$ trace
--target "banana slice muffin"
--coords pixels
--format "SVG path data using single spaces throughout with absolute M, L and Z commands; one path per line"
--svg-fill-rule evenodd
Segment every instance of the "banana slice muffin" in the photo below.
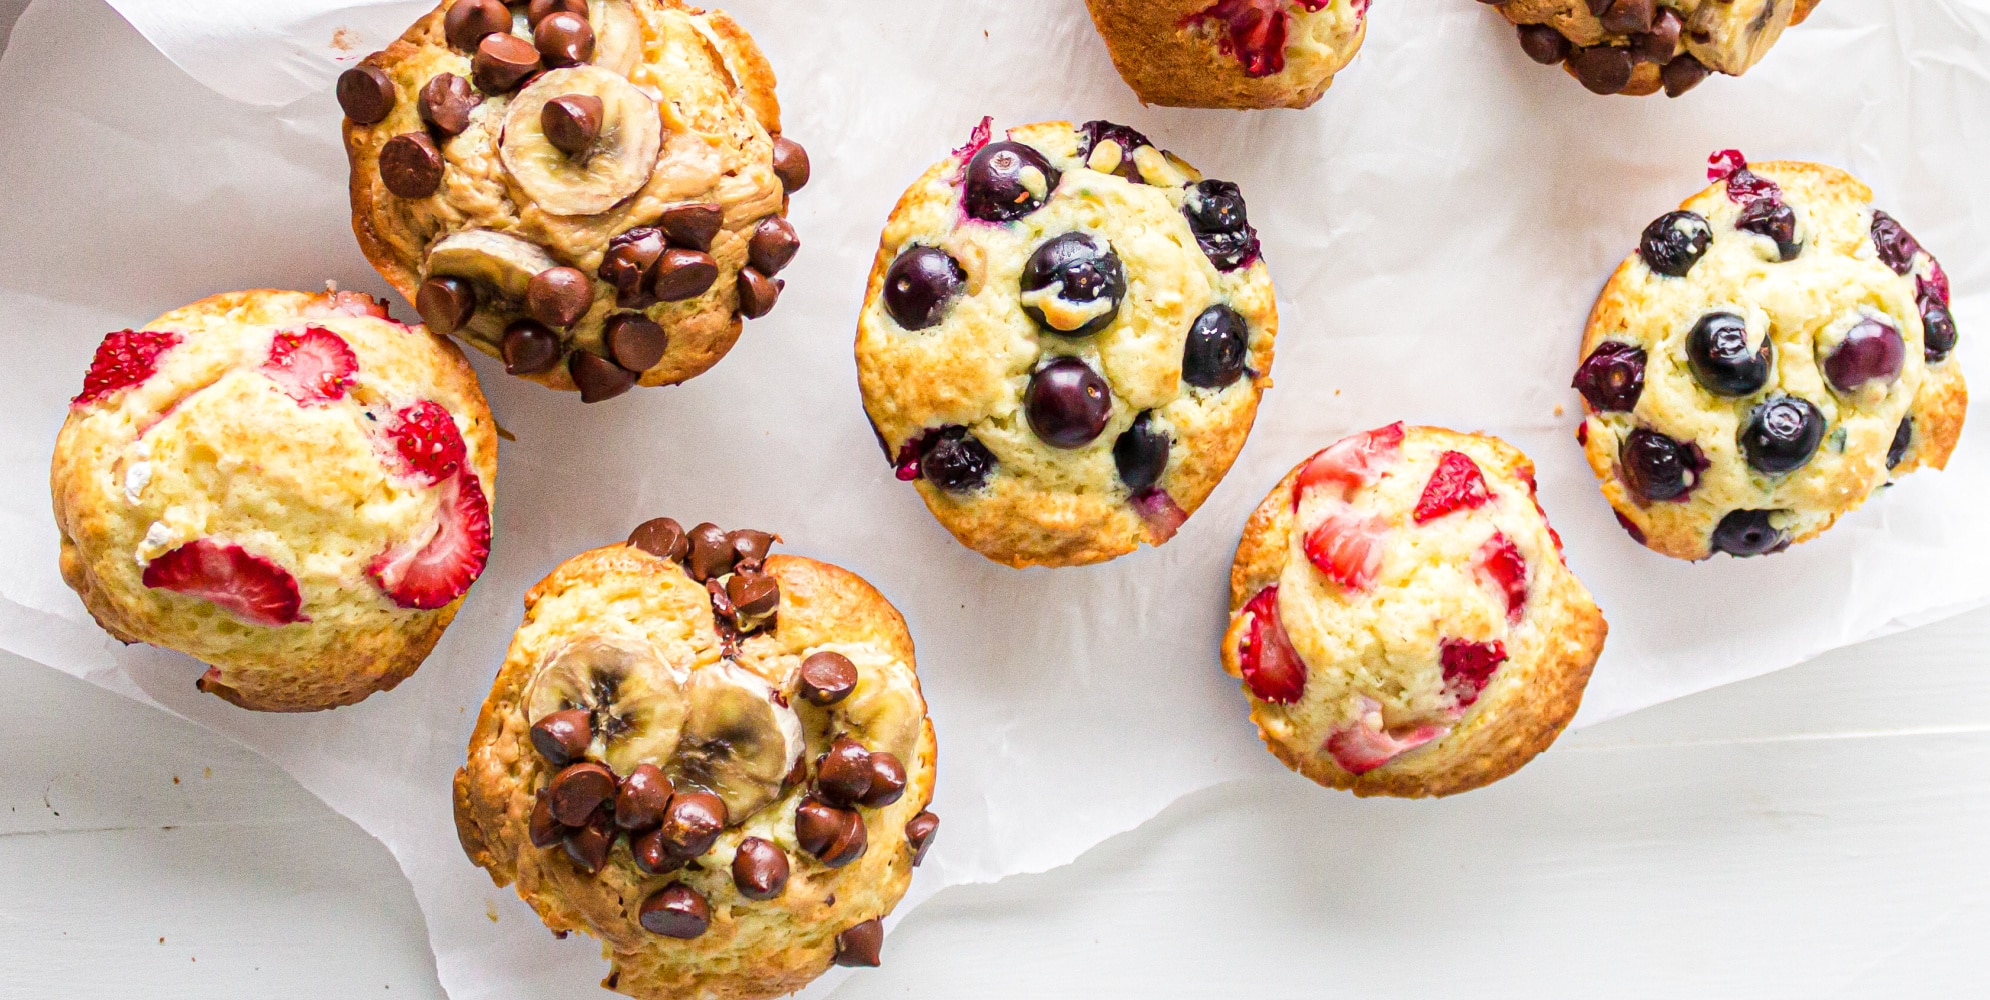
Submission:
M 1601 612 L 1562 558 L 1560 541 L 1536 500 L 1532 463 L 1511 445 L 1490 436 L 1395 424 L 1344 438 L 1296 466 L 1249 518 L 1231 572 L 1231 623 L 1221 644 L 1224 669 L 1241 680 L 1262 738 L 1275 757 L 1317 783 L 1362 795 L 1441 796 L 1476 788 L 1511 774 L 1552 742 L 1574 715 L 1608 629 Z
M 1303 108 L 1315 103 L 1359 49 L 1365 35 L 1368 0 L 1087 0 L 1093 21 L 1107 45 L 1117 71 L 1144 103 L 1169 106 L 1243 109 L 1276 107 Z
M 417 306 L 427 325 L 502 360 L 508 372 L 599 402 L 639 385 L 676 384 L 708 370 L 732 347 L 747 320 L 772 310 L 800 241 L 786 218 L 787 196 L 809 180 L 809 160 L 801 145 L 782 137 L 773 73 L 747 33 L 725 13 L 689 8 L 678 0 L 449 0 L 339 78 L 355 235 L 374 268 Z
M 1739 76 L 1762 59 L 1787 27 L 1802 23 L 1820 0 L 1480 0 L 1496 3 L 1501 13 L 1516 26 L 1521 47 L 1530 58 L 1545 65 L 1560 64 L 1586 88 L 1595 93 L 1643 96 L 1663 91 L 1668 97 L 1678 97 L 1715 73 Z
M 455 784 L 456 820 L 464 849 L 501 886 L 512 884 L 557 935 L 578 929 L 600 939 L 612 967 L 602 986 L 633 997 L 771 998 L 800 989 L 829 967 L 879 965 L 883 917 L 900 901 L 938 826 L 931 811 L 936 747 L 903 619 L 880 593 L 846 570 L 802 557 L 769 553 L 773 535 L 659 518 L 638 526 L 627 543 L 585 552 L 566 561 L 525 594 L 526 613 L 483 709 Z
M 411 675 L 435 645 L 488 558 L 497 431 L 469 363 L 450 341 L 392 321 L 383 305 L 362 294 L 258 290 L 215 295 L 103 339 L 57 439 L 50 477 L 63 578 L 114 638 L 176 649 L 210 665 L 196 686 L 245 708 L 273 711 L 321 710 L 356 702 Z
M 1938 262 L 1890 215 L 1873 207 L 1869 188 L 1833 166 L 1796 162 L 1747 163 L 1738 151 L 1724 150 L 1711 157 L 1708 187 L 1645 228 L 1636 251 L 1615 271 L 1590 313 L 1574 384 L 1586 406 L 1578 437 L 1620 522 L 1637 541 L 1681 560 L 1768 554 L 1815 536 L 1895 479 L 1918 468 L 1943 468 L 1959 437 L 1968 404 L 1947 277 Z
M 1237 185 L 1207 178 L 1130 128 L 1106 122 L 1049 122 L 1014 128 L 996 142 L 985 119 L 964 147 L 928 170 L 902 197 L 884 229 L 859 322 L 855 351 L 864 406 L 899 479 L 913 482 L 934 515 L 965 545 L 1011 566 L 1093 564 L 1169 539 L 1221 480 L 1244 443 L 1269 377 L 1277 320 L 1272 284 Z

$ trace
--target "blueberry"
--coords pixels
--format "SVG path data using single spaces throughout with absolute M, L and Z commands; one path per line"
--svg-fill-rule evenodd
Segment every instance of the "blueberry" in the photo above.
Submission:
M 1781 552 L 1791 544 L 1789 533 L 1771 525 L 1771 516 L 1781 511 L 1743 509 L 1728 512 L 1714 529 L 1710 541 L 1712 549 L 1736 557 L 1750 557 Z
M 1637 346 L 1615 342 L 1607 342 L 1598 346 L 1580 365 L 1573 384 L 1592 408 L 1600 412 L 1628 412 L 1634 409 L 1644 385 L 1647 352 Z
M 1247 360 L 1249 329 L 1243 316 L 1226 305 L 1213 305 L 1202 312 L 1193 322 L 1186 338 L 1183 360 L 1183 380 L 1192 386 L 1203 388 L 1224 388 L 1238 380 L 1244 373 Z
M 1689 366 L 1697 381 L 1708 391 L 1717 395 L 1731 397 L 1747 396 L 1758 391 L 1767 383 L 1771 371 L 1773 346 L 1766 335 L 1759 349 L 1751 351 L 1745 320 L 1736 314 L 1716 312 L 1705 315 L 1696 323 L 1687 340 L 1686 351 Z
M 1158 481 L 1166 467 L 1172 443 L 1167 434 L 1154 425 L 1151 411 L 1143 411 L 1136 418 L 1131 426 L 1118 437 L 1113 446 L 1114 461 L 1120 478 L 1132 492 L 1137 493 L 1152 486 Z
M 1889 383 L 1897 379 L 1903 370 L 1906 350 L 1904 340 L 1899 331 L 1890 324 L 1869 317 L 1854 326 L 1824 360 L 1822 366 L 1827 379 L 1834 388 L 1843 393 L 1853 393 L 1870 382 Z
M 1887 454 L 1887 468 L 1890 470 L 1896 467 L 1903 461 L 1912 441 L 1912 418 L 1911 414 L 1902 420 L 1890 445 Z
M 921 473 L 936 486 L 950 492 L 968 492 L 978 489 L 985 484 L 996 463 L 993 454 L 963 427 L 949 426 L 932 435 L 921 461 Z
M 1924 329 L 1924 357 L 1928 363 L 1942 362 L 1955 347 L 1958 337 L 1957 328 L 1949 308 L 1933 295 L 1924 294 L 1919 297 L 1919 306 Z
M 1799 397 L 1777 396 L 1754 407 L 1739 435 L 1739 442 L 1750 466 L 1758 471 L 1774 474 L 1785 473 L 1801 467 L 1812 457 L 1822 440 L 1825 428 L 1825 418 L 1815 405 Z
M 1878 258 L 1897 273 L 1904 276 L 1912 270 L 1914 257 L 1922 249 L 1917 241 L 1894 219 L 1884 211 L 1874 210 L 1870 229 L 1871 235 Z
M 1125 270 L 1118 256 L 1102 237 L 1072 231 L 1043 243 L 1029 258 L 1019 279 L 1023 293 L 1042 292 L 1054 284 L 1060 285 L 1053 296 L 1047 296 L 1053 310 L 1045 312 L 1043 300 L 1024 295 L 1024 311 L 1042 327 L 1069 336 L 1088 336 L 1106 328 L 1116 317 L 1127 286 Z M 1103 311 L 1098 311 L 1098 303 L 1104 303 Z
M 963 199 L 965 209 L 971 217 L 987 222 L 1006 222 L 1020 218 L 1040 208 L 1060 179 L 1059 173 L 1040 152 L 1022 143 L 1003 141 L 985 145 L 970 159 L 965 172 Z
M 1110 417 L 1112 406 L 1111 392 L 1106 380 L 1082 360 L 1069 356 L 1057 358 L 1041 368 L 1032 376 L 1024 395 L 1025 412 L 1032 430 L 1046 443 L 1059 448 L 1078 448 L 1095 439 L 1103 430 Z
M 1794 259 L 1801 253 L 1802 245 L 1796 238 L 1797 221 L 1793 209 L 1778 199 L 1763 198 L 1752 202 L 1742 211 L 1735 224 L 1736 229 L 1768 237 L 1776 243 L 1780 261 L 1786 262 Z
M 965 285 L 966 275 L 957 261 L 944 251 L 928 246 L 915 246 L 900 255 L 887 270 L 883 292 L 884 305 L 894 320 L 907 330 L 918 330 L 934 326 L 942 320 L 948 307 Z
M 1093 149 L 1101 142 L 1113 141 L 1121 148 L 1122 158 L 1112 173 L 1135 183 L 1145 183 L 1133 159 L 1134 151 L 1144 146 L 1152 146 L 1151 142 L 1145 135 L 1130 127 L 1102 120 L 1093 120 L 1085 123 L 1078 128 L 1083 138 L 1079 154 L 1080 159 L 1088 162 Z
M 1183 211 L 1201 249 L 1220 271 L 1231 271 L 1247 265 L 1258 257 L 1260 248 L 1255 231 L 1248 223 L 1246 206 L 1237 184 L 1218 180 L 1205 180 L 1190 187 L 1184 202 Z
M 1681 499 L 1689 493 L 1695 484 L 1695 474 L 1705 466 L 1696 446 L 1678 441 L 1652 430 L 1639 428 L 1627 435 L 1621 447 L 1619 459 L 1624 480 L 1634 495 L 1645 501 L 1664 501 Z
M 1674 277 L 1684 277 L 1708 249 L 1712 238 L 1711 226 L 1703 216 L 1689 211 L 1674 211 L 1659 217 L 1645 228 L 1640 239 L 1639 254 L 1654 273 Z

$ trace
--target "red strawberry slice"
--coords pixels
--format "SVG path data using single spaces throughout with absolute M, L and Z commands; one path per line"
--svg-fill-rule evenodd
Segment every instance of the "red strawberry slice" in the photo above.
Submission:
M 389 312 L 387 302 L 364 293 L 348 291 L 330 291 L 317 297 L 315 301 L 305 309 L 305 315 L 315 317 L 332 315 L 369 316 L 394 322 Z
M 1332 731 L 1323 746 L 1341 768 L 1355 775 L 1366 774 L 1408 751 L 1442 737 L 1450 731 L 1449 727 L 1432 724 L 1423 724 L 1393 733 L 1384 729 L 1380 702 L 1362 695 L 1359 699 L 1357 719 Z
M 1379 517 L 1365 517 L 1353 511 L 1336 511 L 1305 535 L 1302 545 L 1308 560 L 1331 580 L 1350 590 L 1363 591 L 1372 585 L 1381 568 L 1384 539 L 1388 532 L 1387 522 Z
M 491 527 L 489 504 L 475 475 L 465 471 L 444 482 L 437 519 L 422 537 L 380 554 L 367 569 L 368 576 L 399 606 L 429 610 L 444 607 L 462 595 L 483 571 L 488 558 Z
M 1241 673 L 1253 696 L 1261 700 L 1278 704 L 1291 704 L 1302 696 L 1308 671 L 1283 629 L 1277 613 L 1277 585 L 1262 589 L 1248 601 L 1238 614 L 1249 616 L 1250 622 L 1240 640 L 1238 650 Z
M 234 544 L 203 538 L 184 544 L 152 560 L 142 572 L 142 582 L 147 588 L 162 589 L 210 601 L 246 624 L 274 627 L 310 620 L 300 613 L 301 599 L 297 582 L 287 570 Z
M 963 165 L 992 140 L 992 116 L 985 116 L 971 132 L 966 144 L 953 150 L 953 154 Z
M 1506 596 L 1508 622 L 1517 625 L 1523 616 L 1528 595 L 1527 566 L 1524 558 L 1512 541 L 1502 533 L 1496 533 L 1474 554 L 1474 568 Z
M 343 398 L 358 367 L 357 357 L 344 339 L 323 327 L 308 327 L 302 332 L 279 332 L 273 339 L 269 354 L 261 370 L 286 393 L 301 405 L 323 404 Z
M 1549 533 L 1558 555 L 1566 565 L 1566 559 L 1563 541 L 1557 530 L 1548 521 L 1547 515 L 1538 498 L 1538 489 L 1532 464 L 1523 464 L 1519 469 L 1520 474 L 1528 487 L 1530 498 Z M 1586 423 L 1578 427 L 1578 442 L 1586 444 L 1586 435 L 1582 432 L 1586 427 Z
M 1710 184 L 1726 180 L 1734 173 L 1745 168 L 1747 164 L 1745 156 L 1738 149 L 1723 149 L 1710 155 L 1707 174 Z
M 1310 488 L 1333 487 L 1343 499 L 1350 498 L 1355 491 L 1376 481 L 1399 459 L 1404 432 L 1403 424 L 1397 423 L 1346 437 L 1313 456 L 1301 471 L 1294 487 L 1293 506 L 1296 511 L 1301 496 Z
M 1446 451 L 1442 455 L 1418 502 L 1413 515 L 1416 523 L 1422 524 L 1461 509 L 1474 509 L 1488 503 L 1492 498 L 1481 470 L 1473 459 L 1459 451 Z
M 1131 497 L 1130 502 L 1136 512 L 1158 540 L 1156 544 L 1170 540 L 1189 516 L 1165 490 L 1156 487 L 1148 489 Z
M 155 374 L 160 355 L 181 342 L 181 335 L 170 331 L 141 331 L 125 330 L 108 334 L 98 347 L 86 375 L 82 392 L 72 399 L 72 405 L 84 405 L 98 401 L 121 389 L 141 384 Z
M 1288 29 L 1288 0 L 1219 0 L 1215 4 L 1184 19 L 1184 27 L 1210 21 L 1221 22 L 1225 34 L 1217 40 L 1220 51 L 1239 60 L 1248 76 L 1261 77 L 1273 75 L 1285 69 L 1285 51 Z M 1309 11 L 1319 11 L 1330 0 L 1298 0 L 1298 5 Z
M 1497 669 L 1508 657 L 1502 642 L 1496 641 L 1483 643 L 1447 638 L 1440 643 L 1440 657 L 1446 693 L 1452 696 L 1461 710 L 1475 702 Z
M 455 476 L 466 458 L 466 446 L 450 412 L 436 402 L 424 400 L 397 411 L 386 433 L 401 458 L 417 479 L 430 486 Z

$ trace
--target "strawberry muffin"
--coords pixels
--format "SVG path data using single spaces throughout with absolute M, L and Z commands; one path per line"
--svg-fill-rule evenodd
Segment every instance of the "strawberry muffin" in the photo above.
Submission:
M 1277 485 L 1248 521 L 1231 573 L 1231 623 L 1221 643 L 1224 669 L 1243 681 L 1261 737 L 1277 758 L 1319 784 L 1365 795 L 1442 796 L 1472 789 L 1507 776 L 1549 745 L 1574 715 L 1608 629 L 1596 605 L 1561 557 L 1560 542 L 1536 500 L 1532 466 L 1525 456 L 1496 437 L 1395 424 L 1345 438 L 1301 463 Z
M 1520 46 L 1529 58 L 1546 65 L 1560 64 L 1587 89 L 1598 94 L 1649 95 L 1661 91 L 1676 98 L 1715 73 L 1739 76 L 1761 60 L 1787 27 L 1802 23 L 1820 0 L 1480 0 L 1494 4 L 1517 29 Z
M 500 887 L 512 884 L 556 935 L 577 930 L 599 938 L 611 967 L 602 987 L 645 1000 L 686 997 L 756 1000 L 798 991 L 832 965 L 878 966 L 885 917 L 903 896 L 939 825 L 931 811 L 936 747 L 904 620 L 884 597 L 854 573 L 803 557 L 770 553 L 772 534 L 657 518 L 637 527 L 627 542 L 575 555 L 526 593 L 525 615 L 480 715 L 455 786 L 455 817 L 464 850 Z
M 772 310 L 800 241 L 786 218 L 787 196 L 808 181 L 810 161 L 800 145 L 782 137 L 772 70 L 747 33 L 723 12 L 698 10 L 675 0 L 447 0 L 386 48 L 339 77 L 354 229 L 364 253 L 391 285 L 414 302 L 430 330 L 455 336 L 504 362 L 507 371 L 595 402 L 644 386 L 680 383 L 710 368 L 732 347 L 747 320 Z
M 210 665 L 196 686 L 244 708 L 271 711 L 321 710 L 357 702 L 411 675 L 441 636 L 487 559 L 496 464 L 495 426 L 468 362 L 449 341 L 394 321 L 367 295 L 259 290 L 216 295 L 103 339 L 57 439 L 51 481 L 62 576 L 114 638 L 176 649 Z
M 1653 222 L 1601 292 L 1588 321 L 1574 384 L 1586 406 L 1578 436 L 1620 522 L 1635 539 L 1658 552 L 1681 559 L 1768 554 L 1815 536 L 1900 476 L 1919 468 L 1942 468 L 1957 443 L 1968 406 L 1947 277 L 1938 263 L 1893 217 L 1873 207 L 1868 187 L 1834 167 L 1798 162 L 1747 163 L 1739 152 L 1727 149 L 1712 156 L 1709 187 Z
M 1368 0 L 1087 0 L 1093 21 L 1106 42 L 1115 67 L 1143 103 L 1182 107 L 1250 109 L 1276 107 L 1303 108 L 1315 103 L 1359 49 L 1365 35 Z
M 902 197 L 884 229 L 859 322 L 855 351 L 864 406 L 899 479 L 914 483 L 932 513 L 966 546 L 1011 566 L 1094 564 L 1170 538 L 1226 473 L 1248 434 L 1269 375 L 1277 320 L 1272 284 L 1237 184 L 1207 178 L 1130 128 L 1106 122 L 1051 122 L 1019 127 L 994 142 L 985 119 L 965 147 L 929 169 Z

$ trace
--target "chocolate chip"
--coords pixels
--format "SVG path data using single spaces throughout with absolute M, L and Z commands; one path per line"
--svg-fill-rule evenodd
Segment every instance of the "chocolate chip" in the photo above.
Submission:
M 742 572 L 735 573 L 728 581 L 726 588 L 727 596 L 740 616 L 754 618 L 772 613 L 779 606 L 779 586 L 772 576 L 761 573 Z
M 561 842 L 567 834 L 567 828 L 553 817 L 550 801 L 544 788 L 536 796 L 534 806 L 530 814 L 528 826 L 528 836 L 532 846 L 543 849 L 551 847 Z
M 913 852 L 912 864 L 915 868 L 920 865 L 928 850 L 939 825 L 939 818 L 931 811 L 922 811 L 906 823 L 905 830 L 908 845 Z
M 848 967 L 878 967 L 881 963 L 881 951 L 883 932 L 880 919 L 872 918 L 847 928 L 837 935 L 833 964 Z
M 771 533 L 752 529 L 739 529 L 729 533 L 728 538 L 735 552 L 737 564 L 742 567 L 757 567 L 763 564 L 772 545 L 776 539 Z
M 494 33 L 485 36 L 478 44 L 473 61 L 473 78 L 478 88 L 490 94 L 500 94 L 508 92 L 519 85 L 525 78 L 542 69 L 538 51 L 530 42 L 509 33 Z
M 567 853 L 576 866 L 589 873 L 597 872 L 604 866 L 616 836 L 609 810 L 599 808 L 584 825 L 568 831 L 562 841 Z
M 1619 93 L 1629 83 L 1634 65 L 1634 59 L 1629 49 L 1604 45 L 1574 49 L 1568 58 L 1568 63 L 1583 86 L 1594 93 L 1606 95 Z
M 612 237 L 598 271 L 598 276 L 618 289 L 618 304 L 626 308 L 639 308 L 648 303 L 649 297 L 647 286 L 651 271 L 664 252 L 665 244 L 663 231 L 652 227 L 638 227 Z
M 758 223 L 749 241 L 749 262 L 753 268 L 766 275 L 776 274 L 791 262 L 800 246 L 799 238 L 791 224 L 781 216 L 769 216 Z
M 615 794 L 616 780 L 612 771 L 602 764 L 590 760 L 569 765 L 554 778 L 550 788 L 550 798 L 554 818 L 566 826 L 580 826 L 586 823 L 593 812 Z
M 698 858 L 709 850 L 727 823 L 728 811 L 724 801 L 712 793 L 700 791 L 680 791 L 674 796 L 665 812 L 660 828 L 665 845 L 675 855 L 686 858 Z
M 454 333 L 469 321 L 475 310 L 476 298 L 473 286 L 463 279 L 445 276 L 433 276 L 424 281 L 418 289 L 416 300 L 417 312 L 431 332 L 442 335 Z
M 644 522 L 633 531 L 628 540 L 629 544 L 664 559 L 675 561 L 682 560 L 689 551 L 689 541 L 680 524 L 671 518 L 661 517 Z
M 663 358 L 667 348 L 667 337 L 662 327 L 641 314 L 623 313 L 609 317 L 604 329 L 604 341 L 616 363 L 632 372 L 643 372 L 654 366 Z
M 528 23 L 535 27 L 551 13 L 564 12 L 587 16 L 587 0 L 530 0 L 527 9 Z
M 561 11 L 552 13 L 537 22 L 534 28 L 534 44 L 545 65 L 549 67 L 563 67 L 586 63 L 592 58 L 595 48 L 595 35 L 584 14 Z
M 804 755 L 797 758 L 783 779 L 782 789 L 783 793 L 801 784 L 807 780 L 808 775 L 806 759 Z
M 693 579 L 702 582 L 722 576 L 732 570 L 736 560 L 736 556 L 727 533 L 711 522 L 702 522 L 689 531 L 690 551 L 686 569 Z
M 1640 61 L 1663 65 L 1670 62 L 1677 51 L 1680 36 L 1683 29 L 1683 21 L 1678 13 L 1669 8 L 1664 8 L 1658 12 L 1649 31 L 1632 37 L 1632 47 L 1635 58 Z
M 1661 77 L 1666 95 L 1670 97 L 1677 97 L 1693 88 L 1711 74 L 1707 67 L 1692 56 L 1682 54 L 1665 64 L 1661 72 Z
M 812 704 L 823 707 L 837 703 L 849 695 L 857 684 L 858 673 L 853 663 L 845 655 L 829 650 L 813 653 L 802 661 L 798 674 L 800 694 Z
M 444 34 L 450 45 L 465 52 L 474 51 L 485 36 L 495 33 L 508 33 L 512 26 L 512 14 L 500 0 L 457 0 L 444 15 Z
M 745 318 L 758 319 L 773 310 L 785 282 L 770 278 L 750 267 L 741 270 L 737 279 L 737 291 L 740 312 Z
M 1551 26 L 1540 24 L 1521 24 L 1517 29 L 1521 48 L 1530 59 L 1544 65 L 1560 64 L 1570 53 L 1572 46 L 1567 37 Z
M 357 125 L 372 125 L 384 120 L 392 110 L 397 100 L 397 90 L 391 78 L 379 67 L 369 64 L 363 64 L 347 70 L 338 77 L 336 88 L 337 99 L 347 118 Z
M 861 806 L 880 808 L 893 804 L 901 798 L 907 783 L 907 774 L 902 764 L 896 756 L 887 752 L 877 752 L 870 755 L 869 762 L 871 772 L 870 787 L 860 801 Z
M 664 251 L 658 263 L 652 285 L 652 292 L 656 298 L 666 302 L 684 301 L 699 296 L 712 286 L 718 275 L 717 261 L 709 253 L 672 247 Z
M 587 709 L 573 708 L 549 713 L 531 726 L 530 735 L 534 748 L 545 760 L 556 768 L 564 768 L 585 756 L 592 739 L 592 715 Z
M 645 832 L 631 835 L 629 845 L 631 854 L 638 868 L 646 874 L 658 875 L 682 869 L 689 859 L 676 854 L 664 836 L 662 829 L 658 827 Z
M 467 79 L 452 73 L 441 73 L 429 80 L 420 91 L 418 98 L 418 110 L 421 118 L 434 130 L 446 136 L 452 136 L 463 132 L 469 126 L 471 114 L 482 100 Z
M 599 136 L 603 121 L 604 107 L 600 97 L 584 94 L 571 94 L 553 98 L 542 107 L 540 124 L 543 132 L 553 146 L 571 157 L 585 157 L 593 148 Z
M 560 338 L 551 330 L 534 320 L 522 319 L 511 323 L 504 332 L 500 346 L 507 373 L 515 375 L 536 374 L 551 370 L 559 361 L 562 350 Z
M 732 864 L 732 872 L 734 883 L 740 894 L 749 899 L 759 901 L 775 898 L 783 892 L 790 875 L 790 863 L 785 853 L 769 841 L 756 837 L 747 837 L 740 842 Z
M 788 138 L 777 136 L 773 142 L 772 167 L 787 193 L 792 193 L 803 188 L 809 180 L 811 171 L 808 154 L 802 145 Z
M 575 268 L 562 266 L 547 269 L 535 275 L 528 284 L 525 299 L 526 310 L 533 318 L 550 327 L 562 328 L 571 326 L 584 316 L 592 300 L 592 282 L 585 273 Z
M 658 224 L 673 245 L 701 251 L 709 251 L 712 242 L 723 225 L 723 208 L 718 204 L 701 203 L 680 205 L 664 210 L 659 217 Z
M 1591 15 L 1600 18 L 1608 9 L 1614 0 L 1587 0 L 1587 6 Z
M 860 858 L 867 848 L 867 833 L 860 815 L 853 810 L 838 808 L 809 796 L 796 808 L 796 843 L 831 869 L 841 867 Z
M 593 403 L 613 398 L 626 392 L 636 384 L 638 376 L 608 359 L 586 351 L 575 351 L 569 359 L 569 374 L 579 391 L 583 403 Z
M 616 826 L 624 830 L 639 831 L 654 828 L 661 824 L 674 795 L 674 787 L 667 775 L 654 764 L 643 763 L 638 765 L 620 782 L 614 802 L 614 819 Z
M 442 156 L 431 138 L 426 133 L 414 132 L 395 136 L 381 148 L 378 163 L 380 175 L 386 187 L 394 194 L 402 198 L 415 199 L 432 195 L 441 185 L 445 168 Z
M 869 793 L 873 779 L 869 751 L 850 737 L 839 737 L 816 762 L 816 793 L 824 801 L 835 806 L 852 806 Z
M 649 896 L 641 905 L 638 920 L 645 929 L 655 934 L 678 939 L 694 939 L 705 933 L 710 921 L 710 910 L 706 899 L 695 890 L 681 883 L 672 883 Z
M 1651 30 L 1656 10 L 1655 0 L 1614 0 L 1600 17 L 1605 31 L 1617 34 L 1634 34 Z

